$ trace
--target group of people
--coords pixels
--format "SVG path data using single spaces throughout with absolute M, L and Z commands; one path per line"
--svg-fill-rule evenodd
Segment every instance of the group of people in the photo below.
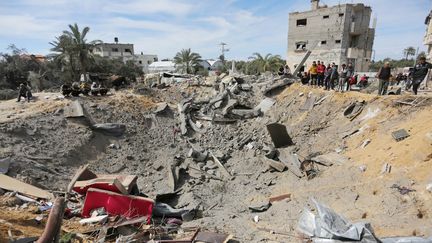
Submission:
M 71 86 L 68 84 L 63 84 L 61 87 L 61 91 L 64 96 L 68 96 L 70 95 L 75 96 L 79 96 L 79 94 L 87 95 L 90 93 L 95 96 L 99 94 L 102 96 L 106 95 L 108 91 L 109 90 L 100 84 L 99 85 L 95 82 L 93 82 L 90 86 L 89 83 L 85 81 L 81 81 L 80 83 L 78 82 L 73 82 Z
M 351 85 L 357 84 L 360 86 L 367 86 L 368 78 L 365 74 L 358 82 L 358 76 L 354 72 L 354 68 L 352 63 L 347 64 L 342 64 L 340 70 L 335 63 L 327 64 L 327 67 L 324 62 L 318 61 L 313 61 L 312 65 L 307 72 L 302 73 L 300 77 L 303 84 L 313 86 L 322 87 L 326 90 L 334 90 L 342 92 L 350 90 Z
M 358 80 L 358 75 L 355 74 L 352 63 L 342 64 L 340 68 L 334 63 L 325 65 L 325 63 L 320 61 L 314 61 L 308 71 L 299 74 L 302 84 L 311 86 L 322 87 L 326 90 L 334 90 L 342 92 L 350 90 L 352 85 L 356 85 L 361 88 L 364 88 L 368 85 L 369 79 L 365 74 Z M 413 68 L 411 68 L 408 76 L 404 80 L 409 80 L 407 88 L 412 88 L 414 94 L 417 95 L 420 85 L 427 75 L 429 70 L 432 69 L 432 64 L 426 62 L 426 57 L 420 57 L 419 60 Z M 378 71 L 375 77 L 379 80 L 378 91 L 378 95 L 386 95 L 392 76 L 392 70 L 388 61 Z M 396 79 L 398 83 L 405 78 L 399 75 Z

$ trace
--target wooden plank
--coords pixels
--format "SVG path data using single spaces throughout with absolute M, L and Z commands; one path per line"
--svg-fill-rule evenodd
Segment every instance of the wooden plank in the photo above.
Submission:
M 2 174 L 0 174 L 0 188 L 2 188 L 9 191 L 14 191 L 30 196 L 38 198 L 46 199 L 50 199 L 55 198 L 52 196 L 54 195 L 49 192 L 36 187 L 13 178 Z

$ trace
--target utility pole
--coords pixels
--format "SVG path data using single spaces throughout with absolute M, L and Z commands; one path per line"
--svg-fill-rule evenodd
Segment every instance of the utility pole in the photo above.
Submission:
M 224 47 L 227 45 L 229 45 L 223 42 L 222 41 L 219 45 L 221 46 L 221 55 L 225 61 L 225 53 L 229 51 L 230 50 Z

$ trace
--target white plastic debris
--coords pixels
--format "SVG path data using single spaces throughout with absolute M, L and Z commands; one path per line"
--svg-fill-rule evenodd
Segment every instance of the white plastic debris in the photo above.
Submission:
M 366 165 L 363 165 L 359 166 L 359 168 L 361 172 L 365 172 L 367 168 L 367 166 Z
M 259 221 L 259 216 L 257 215 L 255 215 L 253 219 L 255 223 L 258 223 Z

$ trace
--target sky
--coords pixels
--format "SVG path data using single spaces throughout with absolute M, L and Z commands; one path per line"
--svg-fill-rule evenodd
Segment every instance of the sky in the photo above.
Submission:
M 50 54 L 50 42 L 71 24 L 76 23 L 81 27 L 88 26 L 90 30 L 87 40 L 101 40 L 105 42 L 113 42 L 114 37 L 118 37 L 120 43 L 134 43 L 135 53 L 157 54 L 160 59 L 171 58 L 183 48 L 190 48 L 206 59 L 216 59 L 220 54 L 219 43 L 225 42 L 230 50 L 226 54 L 226 59 L 245 60 L 255 52 L 277 54 L 286 57 L 288 25 L 288 12 L 310 10 L 310 0 L 18 0 L 8 1 L 2 0 L 0 4 L 0 52 L 6 52 L 9 45 L 13 44 L 34 54 Z M 404 48 L 410 46 L 419 47 L 421 51 L 425 50 L 422 40 L 426 29 L 424 21 L 432 7 L 432 0 L 321 0 L 321 4 L 333 5 L 347 3 L 363 3 L 372 7 L 373 15 L 378 20 L 374 46 L 376 61 L 385 58 L 402 58 Z

